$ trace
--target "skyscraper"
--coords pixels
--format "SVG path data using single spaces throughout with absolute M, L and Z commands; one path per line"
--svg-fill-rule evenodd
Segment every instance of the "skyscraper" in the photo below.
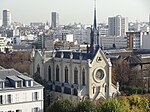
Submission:
M 8 10 L 3 10 L 3 26 L 6 27 L 10 25 L 11 23 L 11 14 L 9 10 L 7 9 Z
M 150 32 L 150 14 L 149 16 L 149 34 Z
M 110 36 L 124 36 L 128 30 L 128 18 L 123 17 L 119 15 L 115 17 L 109 17 L 108 20 L 108 24 L 109 28 L 108 32 Z
M 56 12 L 52 12 L 51 15 L 51 27 L 54 29 L 58 27 L 59 23 L 59 14 Z
M 0 28 L 2 25 L 2 19 L 0 17 Z

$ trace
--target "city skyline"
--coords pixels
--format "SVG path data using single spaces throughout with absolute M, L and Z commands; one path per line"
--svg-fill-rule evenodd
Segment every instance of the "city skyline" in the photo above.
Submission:
M 44 0 L 45 1 L 39 0 L 13 0 L 13 2 L 10 0 L 1 0 L 0 3 L 0 17 L 2 20 L 2 11 L 6 9 L 10 9 L 12 16 L 12 21 L 15 22 L 19 22 L 23 23 L 28 24 L 31 22 L 51 22 L 51 12 L 55 11 L 59 13 L 60 17 L 60 24 L 67 24 L 76 22 L 80 22 L 84 24 L 94 24 L 92 23 L 93 17 L 93 0 Z M 100 23 L 105 22 L 105 24 L 108 20 L 108 17 L 116 16 L 117 15 L 121 15 L 129 18 L 129 21 L 137 21 L 135 20 L 143 21 L 147 22 L 149 17 L 150 12 L 150 8 L 148 7 L 150 3 L 150 1 L 148 0 L 129 0 L 123 1 L 117 0 L 113 1 L 107 0 L 103 1 L 101 0 L 97 0 L 97 22 Z

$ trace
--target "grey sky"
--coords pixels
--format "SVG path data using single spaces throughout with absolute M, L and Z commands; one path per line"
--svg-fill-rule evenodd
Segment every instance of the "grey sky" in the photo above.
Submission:
M 86 24 L 92 24 L 93 22 L 93 0 L 0 0 L 0 16 L 2 19 L 2 10 L 4 9 L 8 9 L 11 11 L 12 15 L 12 20 L 24 23 L 37 22 L 44 22 L 49 21 L 50 23 L 50 14 L 53 10 L 54 11 L 58 12 L 60 17 L 60 24 L 67 24 L 76 22 L 80 22 Z M 118 15 L 118 14 L 129 18 L 129 21 L 133 21 L 137 20 L 144 21 L 148 21 L 148 16 L 150 13 L 150 0 L 97 0 L 97 21 L 100 22 L 107 22 L 107 17 Z

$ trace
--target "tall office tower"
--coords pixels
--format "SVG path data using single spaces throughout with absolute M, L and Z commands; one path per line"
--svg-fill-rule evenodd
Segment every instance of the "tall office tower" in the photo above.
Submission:
M 3 10 L 3 26 L 6 27 L 10 25 L 11 25 L 11 14 L 9 10 Z
M 150 31 L 150 14 L 149 16 L 149 33 Z
M 59 14 L 56 12 L 52 12 L 51 15 L 51 27 L 54 29 L 58 27 L 59 23 Z
M 2 19 L 0 17 L 0 28 L 2 25 Z
M 109 27 L 108 32 L 110 36 L 125 36 L 125 35 L 128 30 L 128 18 L 123 17 L 119 15 L 115 17 L 109 17 L 108 20 L 108 25 Z

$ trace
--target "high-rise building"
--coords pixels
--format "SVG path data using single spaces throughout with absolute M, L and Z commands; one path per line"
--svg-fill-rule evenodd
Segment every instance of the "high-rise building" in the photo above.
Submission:
M 3 26 L 6 27 L 10 25 L 11 23 L 11 14 L 9 10 L 7 9 L 8 10 L 3 10 Z
M 0 28 L 2 25 L 2 20 L 0 16 Z
M 51 27 L 54 29 L 58 27 L 59 23 L 59 14 L 56 12 L 52 12 L 51 15 Z
M 149 33 L 150 31 L 150 14 L 149 16 Z
M 0 18 L 0 28 L 2 25 L 2 20 Z
M 128 30 L 128 18 L 123 17 L 119 15 L 115 17 L 109 17 L 108 20 L 109 32 L 108 30 L 109 36 L 124 36 Z

